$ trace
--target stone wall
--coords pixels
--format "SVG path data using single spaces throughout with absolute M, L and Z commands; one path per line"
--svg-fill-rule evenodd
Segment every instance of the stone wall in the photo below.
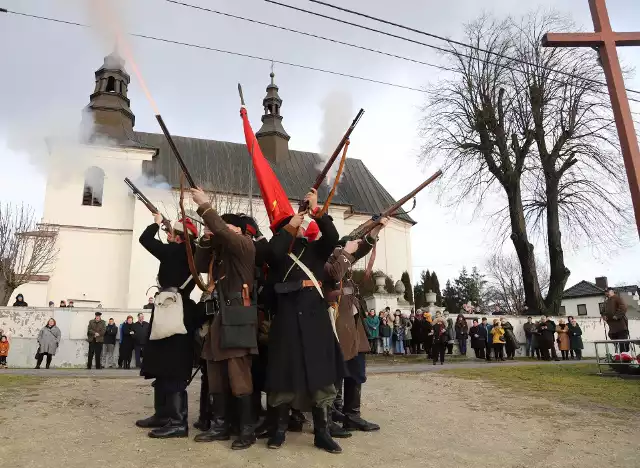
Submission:
M 11 345 L 8 360 L 9 367 L 32 367 L 36 364 L 34 357 L 38 347 L 37 340 L 38 333 L 51 317 L 55 319 L 61 332 L 61 342 L 57 353 L 53 360 L 53 365 L 59 367 L 86 366 L 88 348 L 87 337 L 87 328 L 89 321 L 95 318 L 96 308 L 30 308 L 0 307 L 0 327 L 8 337 Z M 102 318 L 106 321 L 112 317 L 119 326 L 129 314 L 135 318 L 139 312 L 149 312 L 139 309 L 98 309 L 103 313 Z M 150 319 L 147 314 L 144 320 Z
M 0 327 L 9 337 L 11 346 L 8 361 L 10 367 L 33 367 L 35 363 L 34 355 L 37 350 L 37 335 L 51 316 L 55 319 L 62 335 L 59 350 L 53 361 L 53 365 L 59 367 L 86 366 L 88 346 L 86 339 L 87 324 L 94 318 L 96 309 L 80 308 L 65 309 L 61 308 L 26 308 L 0 307 Z M 583 331 L 584 356 L 595 356 L 593 341 L 603 340 L 605 336 L 604 327 L 599 318 L 593 317 L 582 317 L 577 319 Z M 113 318 L 118 325 L 124 321 L 129 314 L 134 317 L 140 312 L 148 312 L 138 309 L 101 309 L 104 321 Z M 513 326 L 519 342 L 525 341 L 522 325 L 526 322 L 526 317 L 507 317 Z M 640 319 L 629 319 L 630 338 L 640 339 Z M 524 345 L 518 351 L 519 356 L 524 354 Z M 466 316 L 471 326 L 471 319 L 477 316 Z M 558 324 L 559 316 L 552 319 Z M 497 317 L 487 316 L 490 320 Z

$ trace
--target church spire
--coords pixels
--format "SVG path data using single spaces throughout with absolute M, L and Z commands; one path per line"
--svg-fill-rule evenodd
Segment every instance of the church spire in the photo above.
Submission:
M 95 88 L 90 97 L 90 101 L 87 109 L 93 118 L 94 132 L 105 135 L 116 140 L 129 140 L 132 134 L 135 121 L 135 116 L 130 108 L 130 102 L 127 96 L 130 77 L 125 70 L 124 61 L 120 56 L 116 48 L 113 52 L 104 58 L 104 63 L 95 73 Z
M 265 157 L 272 162 L 278 163 L 289 158 L 289 151 L 288 144 L 290 137 L 285 130 L 282 124 L 282 118 L 280 112 L 282 101 L 278 93 L 278 88 L 274 81 L 275 74 L 272 69 L 270 76 L 272 81 L 266 89 L 267 93 L 263 100 L 264 114 L 261 119 L 263 124 L 256 136 Z

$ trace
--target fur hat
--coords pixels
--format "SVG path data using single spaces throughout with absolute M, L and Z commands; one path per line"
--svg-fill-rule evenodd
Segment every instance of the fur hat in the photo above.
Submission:
M 226 223 L 240 228 L 244 235 L 247 231 L 247 217 L 232 213 L 228 213 L 221 216 L 222 220 Z

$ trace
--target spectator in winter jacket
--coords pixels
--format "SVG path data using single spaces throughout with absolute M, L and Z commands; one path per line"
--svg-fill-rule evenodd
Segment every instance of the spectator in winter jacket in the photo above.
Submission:
M 547 319 L 547 317 L 543 315 L 538 325 L 537 332 L 538 330 L 538 343 L 543 360 L 551 360 L 549 350 L 553 349 L 555 353 L 554 339 L 556 326 L 554 322 Z
M 134 346 L 136 367 L 141 368 L 144 350 L 144 346 L 146 345 L 149 335 L 150 331 L 148 322 L 144 321 L 144 313 L 139 313 L 137 317 L 137 323 L 133 324 L 134 338 Z
M 37 339 L 38 345 L 38 350 L 36 354 L 36 369 L 40 369 L 42 361 L 46 355 L 46 368 L 49 370 L 53 356 L 57 353 L 61 337 L 61 330 L 57 327 L 55 319 L 50 318 L 45 326 L 40 331 Z
M 389 322 L 388 316 L 384 316 L 381 322 L 380 329 L 380 335 L 382 339 L 382 346 L 384 355 L 389 355 L 390 351 L 391 344 L 392 328 L 393 324 Z
M 455 327 L 455 331 L 456 339 L 458 343 L 459 349 L 461 355 L 466 356 L 467 350 L 467 340 L 469 335 L 469 331 L 467 322 L 463 315 L 459 314 L 456 320 Z
M 572 359 L 575 356 L 576 359 L 581 360 L 582 358 L 583 341 L 582 340 L 582 331 L 580 327 L 577 323 L 574 317 L 569 317 L 568 331 L 570 342 L 570 350 Z
M 148 299 L 148 303 L 143 306 L 143 309 L 147 310 L 151 310 L 153 311 L 155 307 L 154 303 L 154 299 L 153 297 L 149 297 Z
M 365 327 L 369 341 L 370 347 L 372 353 L 376 353 L 377 349 L 377 343 L 379 338 L 379 334 L 380 318 L 376 314 L 374 309 L 371 309 L 368 314 L 364 321 Z
M 515 336 L 512 324 L 505 318 L 500 318 L 501 326 L 504 329 L 505 347 L 507 359 L 514 360 L 515 356 L 515 352 L 520 346 Z
M 420 354 L 421 348 L 425 341 L 424 328 L 424 316 L 421 310 L 419 308 L 415 317 L 412 321 L 412 346 L 411 344 L 413 354 Z
M 448 339 L 446 347 L 447 349 L 447 354 L 453 354 L 453 347 L 455 343 L 455 337 L 456 339 L 455 331 L 454 322 L 452 318 L 450 318 L 448 312 L 445 312 L 444 317 L 446 319 L 447 331 L 447 337 Z
M 486 360 L 491 362 L 491 354 L 493 349 L 492 340 L 492 336 L 491 332 L 494 325 L 489 324 L 487 318 L 483 316 L 482 320 L 481 327 L 485 329 L 487 337 L 486 346 Z
M 438 317 L 435 324 L 433 326 L 433 353 L 432 351 L 433 359 L 433 365 L 436 365 L 439 360 L 442 366 L 444 363 L 445 353 L 449 336 L 446 323 L 443 317 Z
M 118 328 L 115 323 L 113 318 L 110 318 L 107 325 L 104 337 L 104 342 L 105 350 L 104 359 L 105 365 L 103 366 L 107 368 L 111 367 L 115 368 L 114 355 L 115 355 L 116 337 L 118 332 Z
M 121 336 L 120 340 L 119 355 L 122 362 L 122 367 L 129 370 L 134 348 L 134 337 L 135 333 L 133 329 L 133 316 L 128 316 L 126 321 L 121 326 L 120 330 Z
M 396 315 L 394 319 L 393 332 L 393 336 L 395 340 L 395 351 L 394 349 L 395 354 L 404 354 L 404 336 L 405 332 L 404 325 L 402 322 L 400 315 Z
M 24 298 L 22 294 L 18 294 L 16 297 L 16 300 L 13 305 L 15 307 L 28 307 L 28 305 L 24 300 Z
M 533 338 L 535 329 L 535 325 L 532 320 L 532 316 L 529 316 L 526 323 L 523 326 L 524 331 L 526 340 L 526 356 L 534 358 L 533 345 Z
M 405 354 L 411 354 L 412 331 L 413 325 L 412 317 L 409 318 L 402 316 L 401 321 L 404 327 L 404 350 Z
M 568 326 L 562 318 L 560 320 L 556 328 L 557 338 L 558 347 L 561 352 L 563 360 L 568 360 L 569 356 L 570 344 L 569 331 Z
M 626 314 L 627 310 L 627 306 L 615 292 L 613 288 L 608 288 L 606 295 L 607 295 L 607 299 L 605 303 L 605 312 L 603 316 L 609 328 L 609 338 L 613 340 L 624 339 L 628 339 L 629 337 L 628 320 Z M 620 352 L 629 352 L 629 343 L 621 343 L 619 347 Z M 616 349 L 618 349 L 618 345 L 616 345 Z
M 491 332 L 492 338 L 492 342 L 494 349 L 494 353 L 496 361 L 505 361 L 504 354 L 504 346 L 506 340 L 504 336 L 505 332 L 501 325 L 500 321 L 498 319 L 494 319 L 493 326 Z
M 485 359 L 485 350 L 487 342 L 487 332 L 486 327 L 479 325 L 478 320 L 474 318 L 473 324 L 469 332 L 471 339 L 471 346 L 475 353 L 476 358 L 481 359 Z
M 7 336 L 3 335 L 0 338 L 0 368 L 6 368 L 7 366 L 7 359 L 9 352 L 10 344 L 9 344 Z

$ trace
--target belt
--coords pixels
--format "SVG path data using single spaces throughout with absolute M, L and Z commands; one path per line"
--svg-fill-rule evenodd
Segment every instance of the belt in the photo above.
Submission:
M 302 288 L 315 288 L 315 285 L 313 281 L 311 280 L 303 280 L 302 283 Z M 318 283 L 321 288 L 322 288 L 322 283 L 320 280 Z
M 180 292 L 180 289 L 177 287 L 168 287 L 166 288 L 161 288 L 160 287 L 159 292 L 165 292 L 176 293 Z
M 314 281 L 308 280 L 291 281 L 280 283 L 276 283 L 274 286 L 274 291 L 278 294 L 286 294 L 297 291 L 307 288 L 311 288 L 315 289 Z M 322 287 L 322 282 L 319 282 L 320 287 Z

